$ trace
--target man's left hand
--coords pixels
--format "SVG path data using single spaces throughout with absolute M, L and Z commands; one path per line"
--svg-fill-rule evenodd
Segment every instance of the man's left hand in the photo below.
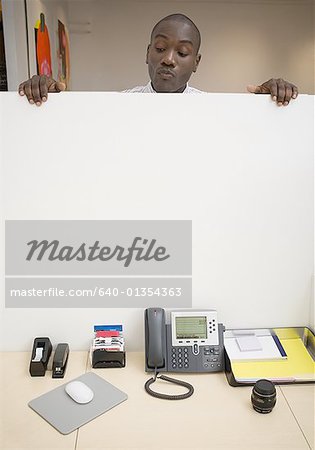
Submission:
M 252 85 L 247 86 L 247 90 L 252 93 L 259 94 L 270 94 L 273 101 L 277 102 L 278 106 L 287 106 L 291 99 L 296 99 L 298 95 L 298 88 L 293 84 L 280 78 L 276 79 L 272 78 L 271 79 L 258 86 Z

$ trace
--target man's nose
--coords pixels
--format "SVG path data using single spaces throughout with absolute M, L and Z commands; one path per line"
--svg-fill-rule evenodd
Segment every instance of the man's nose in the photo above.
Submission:
M 171 66 L 175 67 L 176 63 L 175 55 L 175 51 L 171 49 L 164 51 L 163 57 L 161 63 L 167 65 L 167 66 Z

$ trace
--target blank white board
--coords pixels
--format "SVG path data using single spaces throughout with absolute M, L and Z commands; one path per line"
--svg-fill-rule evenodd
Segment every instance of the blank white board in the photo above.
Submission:
M 188 219 L 193 221 L 193 308 L 217 308 L 219 320 L 229 327 L 243 327 L 305 325 L 309 323 L 312 298 L 313 260 L 313 148 L 314 96 L 301 95 L 286 108 L 279 108 L 266 96 L 220 94 L 188 95 L 163 94 L 159 95 L 101 93 L 66 93 L 51 95 L 48 102 L 39 108 L 30 105 L 15 93 L 0 94 L 3 208 L 2 219 Z M 2 293 L 1 349 L 29 349 L 34 336 L 47 335 L 55 342 L 69 342 L 72 348 L 83 349 L 88 347 L 93 334 L 93 323 L 123 323 L 128 350 L 143 349 L 143 309 L 5 309 Z M 4 293 L 4 262 L 1 258 L 1 288 Z M 1 245 L 3 254 L 5 236 L 2 232 Z M 19 333 L 11 332 L 18 322 Z

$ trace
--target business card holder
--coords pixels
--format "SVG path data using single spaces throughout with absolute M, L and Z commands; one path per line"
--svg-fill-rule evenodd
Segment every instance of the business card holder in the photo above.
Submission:
M 126 362 L 126 358 L 125 351 L 109 351 L 105 349 L 101 348 L 99 349 L 94 349 L 92 352 L 92 357 L 91 362 L 93 368 L 121 368 L 125 367 Z

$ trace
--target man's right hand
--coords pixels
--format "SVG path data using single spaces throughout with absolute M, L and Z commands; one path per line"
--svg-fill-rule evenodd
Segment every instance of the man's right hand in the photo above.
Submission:
M 55 80 L 44 75 L 34 75 L 32 78 L 24 82 L 19 85 L 18 91 L 21 96 L 26 96 L 30 104 L 35 104 L 39 106 L 44 102 L 46 102 L 48 97 L 48 93 L 64 91 L 66 87 L 64 83 Z

